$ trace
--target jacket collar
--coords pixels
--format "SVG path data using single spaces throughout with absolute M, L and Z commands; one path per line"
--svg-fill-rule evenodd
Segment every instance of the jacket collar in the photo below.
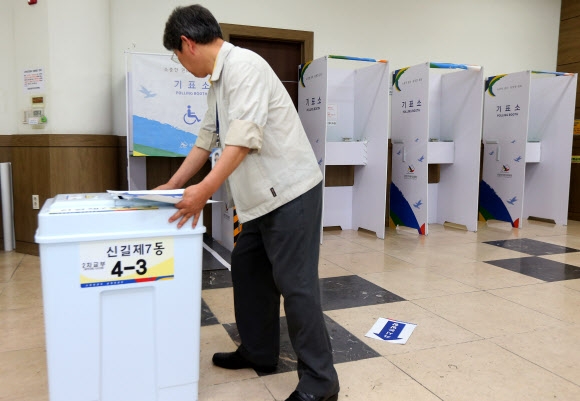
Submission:
M 210 80 L 212 82 L 219 80 L 225 61 L 230 52 L 234 47 L 231 43 L 224 41 L 217 55 L 213 71 L 211 75 Z

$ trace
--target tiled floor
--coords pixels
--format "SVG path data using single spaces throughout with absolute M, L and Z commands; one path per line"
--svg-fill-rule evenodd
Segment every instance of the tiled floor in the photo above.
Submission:
M 384 241 L 367 232 L 325 231 L 319 267 L 325 316 L 333 344 L 335 361 L 341 382 L 340 400 L 362 401 L 405 400 L 419 401 L 580 400 L 580 222 L 570 221 L 567 227 L 529 220 L 521 230 L 513 229 L 509 224 L 496 222 L 481 223 L 477 234 L 431 224 L 429 237 L 421 237 L 408 230 L 388 230 Z M 0 253 L 0 401 L 39 401 L 48 399 L 39 258 L 13 253 Z M 253 370 L 228 371 L 211 366 L 213 352 L 234 350 L 238 339 L 233 310 L 230 271 L 205 269 L 203 273 L 200 379 L 199 401 L 260 401 L 285 400 L 297 383 L 295 358 L 286 331 L 286 321 L 282 318 L 281 361 L 275 374 L 259 375 Z M 380 316 L 415 323 L 417 327 L 405 345 L 391 344 L 364 337 Z M 204 253 L 204 263 L 213 263 L 209 257 Z

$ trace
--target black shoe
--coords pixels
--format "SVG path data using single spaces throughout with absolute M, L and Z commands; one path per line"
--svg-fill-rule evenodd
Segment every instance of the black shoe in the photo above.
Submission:
M 338 398 L 338 393 L 327 397 L 321 396 L 317 396 L 310 394 L 304 393 L 300 391 L 296 390 L 291 394 L 289 398 L 286 399 L 286 401 L 336 401 Z
M 275 371 L 278 365 L 258 365 L 251 362 L 247 360 L 237 351 L 233 352 L 221 353 L 214 353 L 212 360 L 213 364 L 219 367 L 227 369 L 234 370 L 248 368 L 252 368 L 258 372 L 265 373 L 271 373 Z

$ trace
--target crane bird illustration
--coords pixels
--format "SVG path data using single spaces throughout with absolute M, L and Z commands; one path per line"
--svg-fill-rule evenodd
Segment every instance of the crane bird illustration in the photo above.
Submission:
M 143 86 L 141 84 L 141 89 L 138 91 L 145 95 L 145 98 L 149 98 L 157 96 L 156 95 L 156 94 L 150 91 Z

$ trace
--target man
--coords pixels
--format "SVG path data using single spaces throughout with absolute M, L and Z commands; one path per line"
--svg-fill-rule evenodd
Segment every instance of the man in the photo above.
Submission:
M 338 399 L 339 386 L 337 374 L 333 365 L 332 350 L 321 307 L 318 268 L 322 199 L 322 174 L 290 97 L 268 64 L 257 54 L 224 41 L 219 24 L 208 10 L 199 5 L 176 8 L 167 21 L 164 34 L 164 46 L 173 52 L 183 66 L 196 77 L 202 78 L 210 75 L 211 87 L 208 92 L 208 109 L 201 126 L 196 143 L 178 170 L 162 188 L 168 189 L 179 188 L 204 165 L 213 146 L 219 145 L 223 151 L 214 168 L 200 183 L 186 188 L 181 202 L 176 205 L 179 210 L 169 219 L 180 227 L 192 217 L 194 227 L 206 202 L 223 183 L 227 183 L 243 228 L 233 252 L 231 265 L 236 322 L 242 343 L 235 352 L 217 353 L 213 356 L 213 364 L 228 369 L 253 368 L 258 371 L 271 372 L 276 369 L 279 356 L 280 325 L 279 320 L 280 294 L 283 299 L 290 338 L 298 359 L 299 384 L 287 401 L 334 401 Z

